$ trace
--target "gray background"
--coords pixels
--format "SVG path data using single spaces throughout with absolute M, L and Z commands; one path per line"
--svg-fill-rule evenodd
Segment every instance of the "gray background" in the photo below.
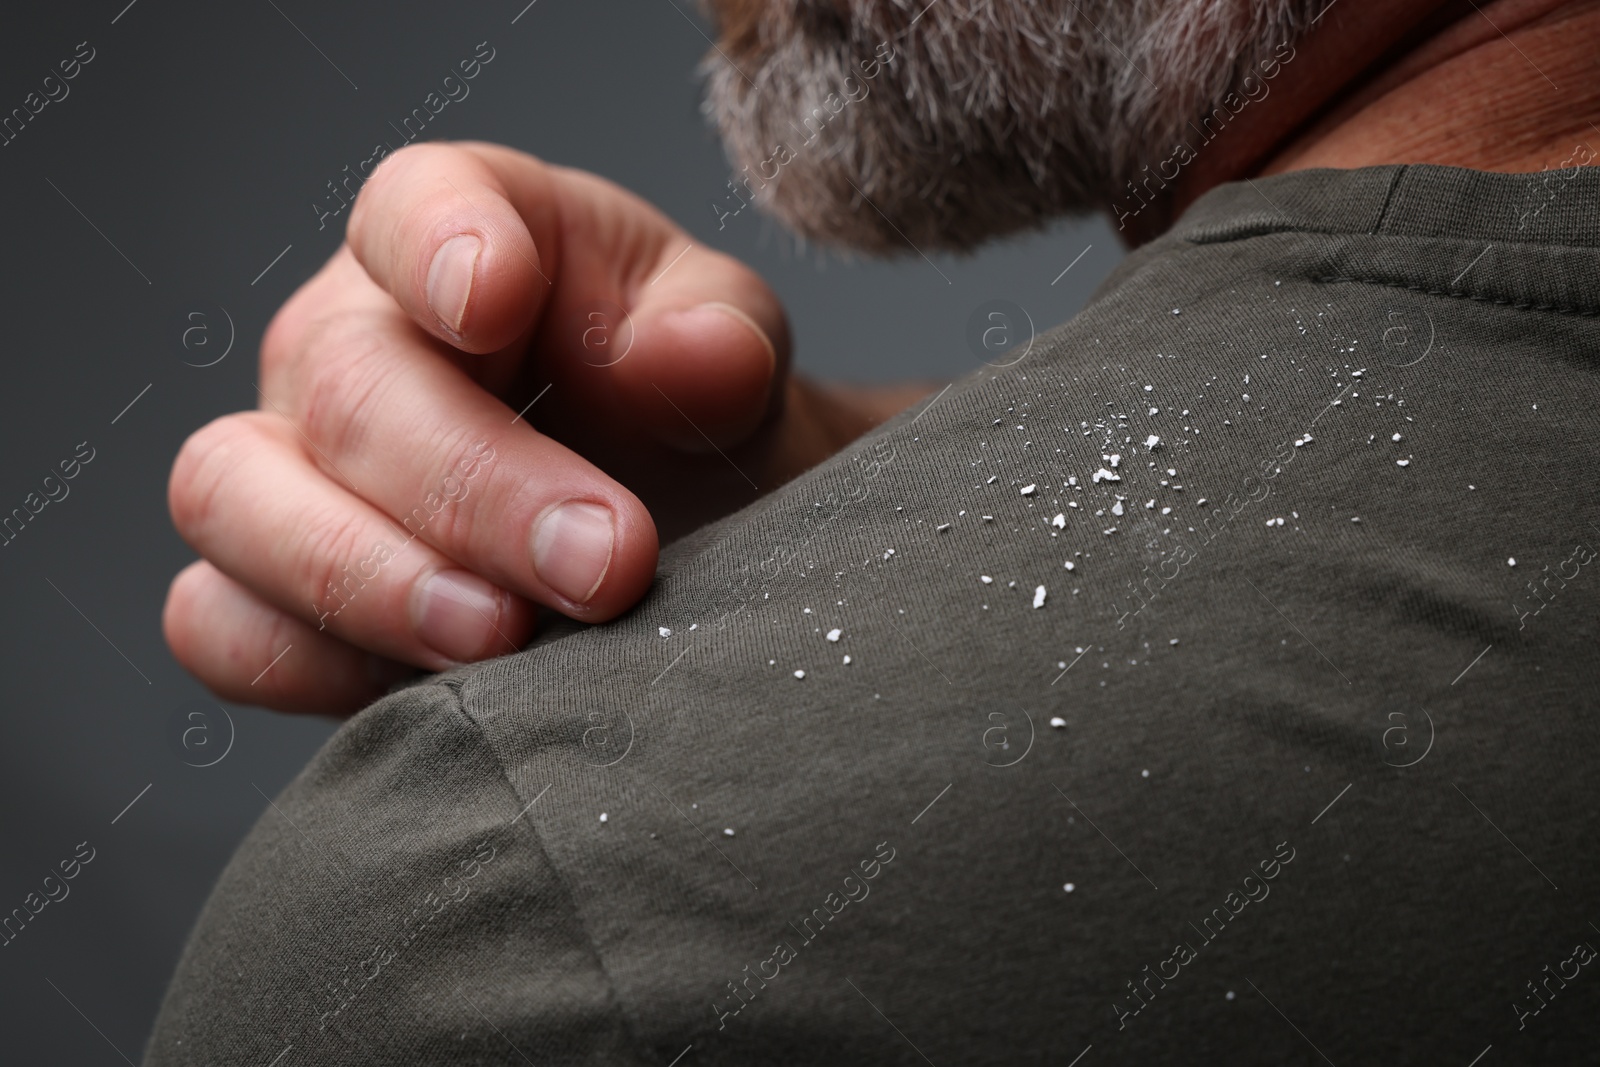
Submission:
M 339 227 L 318 230 L 312 204 L 345 164 L 356 165 L 446 74 L 485 39 L 498 51 L 465 98 L 430 123 L 427 137 L 491 139 L 608 176 L 656 203 L 701 241 L 745 259 L 765 276 L 790 310 L 801 370 L 856 381 L 959 374 L 979 362 L 965 338 L 969 316 L 996 297 L 1016 302 L 1041 329 L 1071 316 L 1122 253 L 1103 221 L 1065 223 L 1046 234 L 997 246 L 976 257 L 853 264 L 802 250 L 772 223 L 747 210 L 719 230 L 709 202 L 724 193 L 729 169 L 699 114 L 694 67 L 708 46 L 688 0 L 508 0 L 504 3 L 324 5 L 282 0 L 219 5 L 161 0 L 100 0 L 85 4 L 31 5 L 0 37 L 0 114 L 8 113 L 85 39 L 97 50 L 61 102 L 49 104 L 0 155 L 6 224 L 4 310 L 11 351 L 4 363 L 0 513 L 8 513 L 84 440 L 96 458 L 0 554 L 7 699 L 0 752 L 0 914 L 9 913 L 85 840 L 96 859 L 0 953 L 0 1054 L 6 1061 L 99 1064 L 136 1060 L 185 933 L 235 843 L 335 724 L 212 703 L 167 653 L 158 621 L 169 578 L 194 557 L 171 529 L 164 496 L 168 465 L 185 436 L 216 415 L 255 405 L 255 344 L 273 309 L 337 247 Z M 237 338 L 230 355 L 210 368 L 185 365 L 180 339 L 187 311 L 209 308 L 217 344 L 226 339 L 215 305 L 231 316 Z M 173 742 L 184 726 L 200 726 L 187 749 Z

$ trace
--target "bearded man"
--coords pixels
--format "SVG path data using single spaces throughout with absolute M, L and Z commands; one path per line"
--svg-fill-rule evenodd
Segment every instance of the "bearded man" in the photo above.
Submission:
M 1597 936 L 1583 905 L 1600 887 L 1588 841 L 1600 828 L 1585 768 L 1595 763 L 1600 514 L 1583 472 L 1600 434 L 1600 127 L 1600 5 L 1591 0 L 988 0 L 723 0 L 706 104 L 736 167 L 734 187 L 805 238 L 882 254 L 961 249 L 1077 211 L 1102 210 L 1138 245 L 1079 316 L 950 388 L 848 390 L 792 378 L 783 308 L 760 279 L 606 181 L 486 144 L 414 146 L 382 164 L 354 206 L 346 247 L 282 309 L 262 343 L 267 411 L 229 416 L 192 437 L 172 474 L 173 516 L 204 558 L 174 581 L 165 624 L 177 656 L 219 694 L 291 709 L 350 712 L 416 667 L 443 673 L 404 684 L 352 719 L 264 815 L 220 880 L 169 990 L 146 1063 L 770 1063 L 1585 1062 L 1600 1029 L 1580 1003 Z M 530 427 L 514 417 L 547 386 L 560 398 Z M 537 604 L 577 620 L 545 627 L 530 647 Z M 289 642 L 297 651 L 251 689 L 262 664 Z

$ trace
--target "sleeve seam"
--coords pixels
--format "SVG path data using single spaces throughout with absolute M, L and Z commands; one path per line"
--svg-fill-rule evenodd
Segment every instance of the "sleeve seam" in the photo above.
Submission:
M 564 904 L 570 911 L 587 946 L 595 967 L 605 982 L 608 997 L 626 1039 L 636 1058 L 641 1044 L 619 996 L 615 982 L 577 904 L 571 881 L 552 857 L 531 817 L 526 819 L 527 834 L 533 846 L 554 874 L 564 897 Z M 500 778 L 517 806 L 525 800 L 508 773 L 504 762 L 478 719 L 467 710 L 462 691 L 462 679 L 439 679 L 440 685 L 450 691 L 454 699 L 454 710 L 467 724 L 499 771 Z M 513 818 L 513 822 L 522 821 L 522 816 L 528 813 L 526 808 L 521 808 L 522 814 Z

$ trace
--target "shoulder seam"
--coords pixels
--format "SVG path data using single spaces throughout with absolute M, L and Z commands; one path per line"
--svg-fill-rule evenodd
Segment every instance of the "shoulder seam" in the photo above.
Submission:
M 1543 311 L 1586 317 L 1600 316 L 1600 308 L 1587 308 L 1549 303 L 1537 303 L 1533 301 L 1520 301 L 1461 290 L 1433 288 L 1421 285 L 1404 283 L 1388 279 L 1340 275 L 1316 276 L 1310 279 L 1313 283 L 1324 284 L 1348 283 L 1372 285 L 1394 288 L 1431 295 L 1470 300 L 1509 307 L 1519 310 Z

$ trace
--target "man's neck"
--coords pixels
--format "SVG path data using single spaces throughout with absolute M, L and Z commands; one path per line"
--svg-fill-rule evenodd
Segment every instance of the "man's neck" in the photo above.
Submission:
M 1149 218 L 1136 240 L 1152 237 L 1208 189 L 1230 180 L 1318 167 L 1346 168 L 1405 163 L 1428 163 L 1513 173 L 1572 165 L 1575 150 L 1585 159 L 1600 158 L 1600 0 L 1337 0 L 1296 48 L 1293 74 L 1254 108 L 1249 125 L 1237 123 L 1197 158 L 1174 188 L 1166 218 Z

